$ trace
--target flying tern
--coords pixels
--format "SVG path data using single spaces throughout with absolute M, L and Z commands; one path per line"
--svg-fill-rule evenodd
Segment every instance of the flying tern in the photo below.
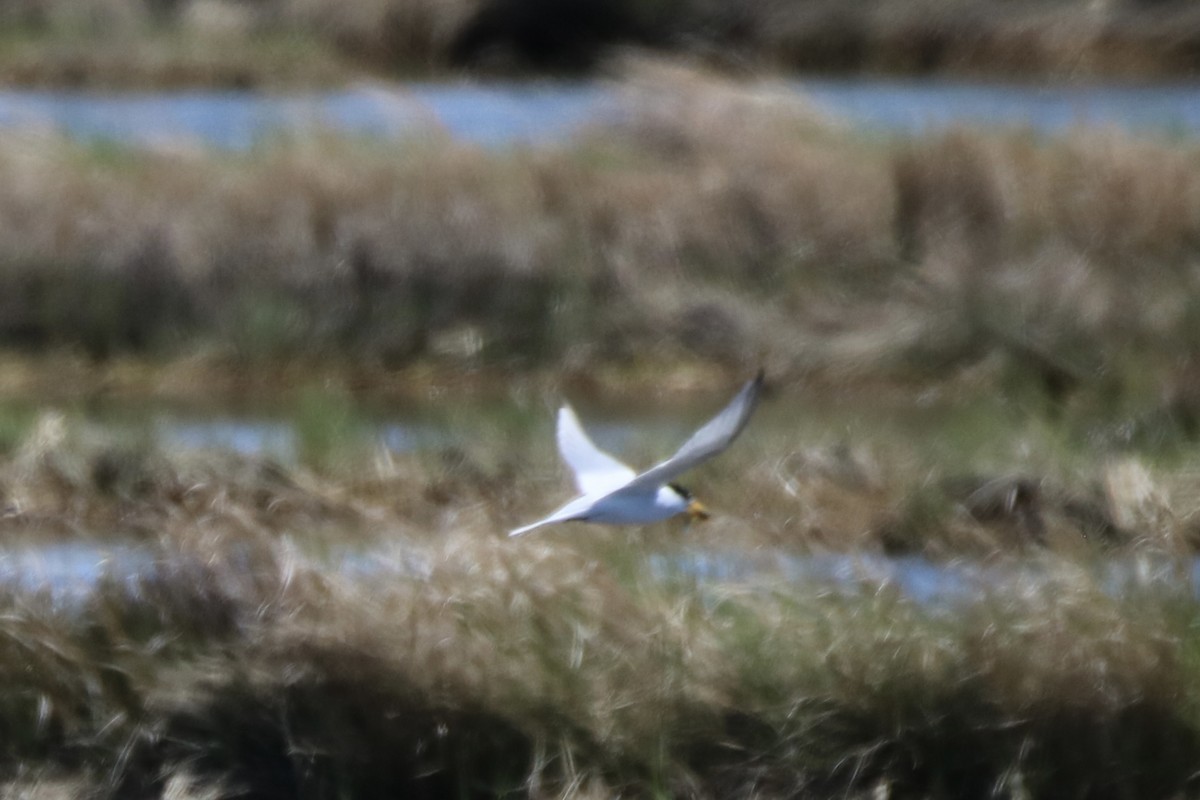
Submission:
M 725 408 L 693 434 L 670 458 L 639 474 L 630 467 L 597 447 L 586 434 L 573 410 L 566 404 L 559 410 L 557 422 L 557 442 L 561 456 L 573 472 L 580 495 L 541 520 L 512 530 L 508 536 L 518 536 L 548 525 L 569 521 L 582 521 L 606 524 L 646 524 L 684 513 L 691 518 L 705 519 L 710 515 L 687 489 L 673 482 L 676 477 L 723 452 L 743 430 L 758 402 L 764 379 L 761 369 L 755 378 L 747 382 Z

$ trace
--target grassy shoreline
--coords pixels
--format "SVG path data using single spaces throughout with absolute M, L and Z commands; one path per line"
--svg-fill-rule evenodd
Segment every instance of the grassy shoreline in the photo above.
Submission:
M 552 409 L 565 396 L 589 414 L 599 398 L 575 387 L 509 387 L 506 396 L 485 398 L 438 389 L 396 409 L 326 382 L 282 390 L 267 406 L 248 405 L 229 419 L 268 421 L 277 437 L 287 432 L 287 451 L 244 453 L 198 450 L 161 436 L 179 409 L 121 398 L 81 398 L 56 404 L 44 398 L 0 405 L 0 531 L 5 541 L 151 541 L 191 536 L 193 527 L 252 525 L 261 537 L 356 543 L 386 530 L 420 542 L 469 533 L 491 539 L 567 499 L 561 466 L 553 448 Z M 681 532 L 676 524 L 653 529 L 655 538 L 680 539 L 701 550 L 796 554 L 855 553 L 980 561 L 1047 552 L 1080 559 L 1149 552 L 1175 557 L 1200 551 L 1198 462 L 1187 447 L 1112 445 L 1098 426 L 1050 420 L 998 398 L 886 403 L 879 397 L 816 396 L 795 387 L 774 390 L 740 446 L 690 478 L 690 484 L 716 513 L 716 520 Z M 622 453 L 633 463 L 649 465 L 679 443 L 679 426 L 701 422 L 717 403 L 711 384 L 704 390 L 643 396 L 629 412 L 637 434 Z M 381 423 L 417 426 L 429 433 L 428 444 L 411 451 L 388 449 L 378 432 Z M 551 535 L 619 544 L 622 533 L 574 526 Z
M 568 490 L 553 450 L 548 409 L 536 401 L 536 430 L 509 415 L 450 447 L 390 454 L 338 422 L 355 412 L 329 397 L 300 414 L 309 426 L 299 463 L 161 447 L 127 430 L 105 430 L 82 412 L 36 414 L 0 452 L 0 538 L 15 551 L 76 543 L 113 549 L 110 577 L 73 602 L 56 601 L 55 587 L 0 589 L 0 786 L 33 797 L 299 797 L 684 795 L 706 797 L 1170 796 L 1194 790 L 1200 732 L 1200 607 L 1193 593 L 1198 511 L 1195 460 L 1164 464 L 1075 453 L 1047 423 L 981 408 L 968 421 L 938 416 L 938 435 L 899 436 L 803 419 L 793 395 L 770 397 L 737 446 L 690 479 L 719 515 L 685 531 L 667 524 L 629 531 L 574 525 L 508 540 L 504 530 L 543 511 Z M 802 559 L 832 553 L 917 555 L 933 566 L 996 576 L 951 588 L 951 599 L 922 600 L 866 567 L 849 575 L 727 570 L 740 560 L 770 564 L 777 553 Z M 1000 479 L 962 486 L 966 470 L 990 465 Z M 143 555 L 132 579 L 118 552 L 124 546 Z M 1013 466 L 1050 469 L 1042 478 L 1005 477 Z M 689 572 L 687 558 L 710 557 L 713 574 Z M 636 449 L 660 453 L 658 441 L 641 440 Z
M 635 67 L 621 88 L 621 115 L 564 143 L 498 152 L 436 136 L 395 143 L 320 136 L 268 142 L 247 153 L 160 152 L 80 144 L 46 135 L 10 134 L 0 156 L 0 396 L 81 408 L 123 398 L 254 403 L 314 386 L 377 403 L 411 402 L 440 395 L 534 399 L 556 393 L 610 400 L 655 396 L 663 406 L 737 381 L 762 364 L 783 397 L 816 397 L 873 415 L 886 398 L 940 409 L 998 458 L 937 463 L 902 446 L 879 478 L 860 440 L 801 442 L 744 464 L 759 481 L 733 508 L 755 499 L 786 510 L 760 533 L 769 544 L 824 542 L 836 550 L 865 546 L 890 552 L 985 553 L 1049 541 L 1189 551 L 1195 542 L 1187 453 L 1200 435 L 1200 330 L 1193 310 L 1200 242 L 1200 150 L 1194 141 L 1083 131 L 1055 135 L 960 129 L 917 140 L 869 138 L 812 110 L 790 92 L 652 65 Z M 518 498 L 533 489 L 485 454 L 480 492 Z M 998 419 L 959 413 L 973 405 Z M 518 516 L 505 498 L 506 524 Z
M 0 348 L 33 354 L 74 350 L 102 365 L 130 360 L 230 364 L 229 374 L 275 373 L 274 364 L 343 362 L 372 376 L 427 365 L 450 372 L 587 374 L 601 368 L 638 375 L 681 363 L 730 372 L 758 362 L 781 380 L 914 385 L 979 381 L 1043 398 L 1047 408 L 1165 417 L 1191 430 L 1200 411 L 1200 332 L 1192 306 L 1200 244 L 1200 148 L 1192 141 L 1077 130 L 1060 135 L 959 129 L 920 139 L 880 139 L 861 135 L 809 109 L 789 92 L 663 68 L 639 68 L 625 80 L 619 116 L 563 144 L 495 152 L 437 136 L 395 143 L 320 136 L 266 143 L 248 153 L 157 153 L 8 133 L 0 163 Z
M 1197 604 L 1166 582 L 1145 579 L 1117 598 L 1088 570 L 1049 560 L 1039 580 L 980 597 L 949 615 L 870 582 L 834 590 L 820 580 L 788 585 L 663 585 L 639 561 L 550 538 L 510 541 L 453 536 L 419 550 L 428 570 L 415 580 L 390 574 L 349 579 L 290 549 L 240 533 L 161 547 L 157 570 L 131 585 L 113 582 L 72 611 L 20 592 L 0 599 L 2 640 L 8 648 L 0 716 L 8 735 L 0 761 L 12 791 L 46 791 L 36 796 L 159 797 L 172 785 L 186 797 L 263 797 L 526 796 L 601 797 L 619 793 L 716 797 L 975 796 L 1167 797 L 1194 790 L 1200 682 L 1196 659 Z

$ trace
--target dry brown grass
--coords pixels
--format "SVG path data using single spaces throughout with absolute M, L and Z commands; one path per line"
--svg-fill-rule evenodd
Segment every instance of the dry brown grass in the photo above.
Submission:
M 182 2 L 107 0 L 87 3 L 49 2 L 1 4 L 0 13 L 7 32 L 0 40 L 0 80 L 10 85 L 125 88 L 208 86 L 242 88 L 337 85 L 365 77 L 401 72 L 412 75 L 450 68 L 448 54 L 454 37 L 476 4 L 472 3 L 371 0 L 343 5 L 315 0 L 253 3 L 224 0 L 186 0 Z
M 1044 424 L 977 431 L 983 419 L 941 421 L 958 436 L 888 436 L 813 422 L 787 394 L 771 398 L 736 446 L 688 482 L 720 513 L 706 525 L 618 530 L 575 524 L 508 540 L 506 528 L 543 512 L 568 490 L 551 461 L 550 419 L 532 442 L 514 432 L 512 419 L 451 450 L 400 456 L 370 449 L 314 465 L 285 465 L 227 454 L 168 452 L 60 414 L 44 415 L 0 464 L 0 537 L 17 549 L 56 540 L 113 549 L 108 580 L 0 591 L 0 771 L 12 796 L 49 797 L 84 791 L 99 797 L 340 797 L 665 794 L 710 797 L 1021 794 L 1168 796 L 1193 788 L 1200 723 L 1195 600 L 1190 590 L 1196 471 L 1127 459 L 1094 465 L 1055 448 Z M 933 601 L 884 571 L 872 556 L 890 550 L 933 557 L 895 563 L 937 572 Z M 1001 470 L 1047 464 L 1046 476 L 965 476 L 958 465 Z M 857 551 L 832 575 L 811 555 Z
M 883 419 L 866 426 L 844 410 L 837 417 L 780 397 L 735 449 L 687 481 L 716 513 L 715 520 L 686 527 L 677 522 L 630 532 L 572 523 L 541 534 L 559 542 L 582 541 L 602 552 L 636 542 L 671 554 L 682 547 L 719 555 L 731 547 L 744 552 L 914 554 L 937 560 L 1018 556 L 1049 551 L 1084 559 L 1134 551 L 1181 558 L 1200 547 L 1195 466 L 1191 460 L 1153 461 L 1074 443 L 1043 424 L 991 419 L 990 408 L 957 422 L 958 434 L 930 421 L 908 433 Z M 509 529 L 543 515 L 570 495 L 553 446 L 548 413 L 544 424 L 515 423 L 511 417 L 475 423 L 458 436 L 464 443 L 423 452 L 395 453 L 341 423 L 306 432 L 314 412 L 325 418 L 344 413 L 327 403 L 301 415 L 296 423 L 300 462 L 228 453 L 164 449 L 149 430 L 105 429 L 59 413 L 43 414 L 0 463 L 0 536 L 14 544 L 120 539 L 135 542 L 238 535 L 269 541 L 283 536 L 310 546 L 366 546 L 383 536 L 430 542 L 465 534 L 500 540 Z M 629 460 L 648 465 L 677 443 L 646 434 Z M 490 412 L 476 408 L 461 415 L 483 417 Z
M 243 155 L 91 149 L 43 136 L 10 135 L 0 158 L 0 318 L 4 342 L 40 349 L 67 344 L 102 359 L 123 353 L 209 354 L 255 366 L 298 356 L 393 368 L 431 360 L 453 368 L 519 365 L 591 370 L 606 365 L 765 362 L 776 375 L 863 379 L 961 376 L 1040 391 L 1052 406 L 1068 408 L 1082 387 L 1085 408 L 1137 413 L 1195 430 L 1197 342 L 1193 262 L 1200 246 L 1200 192 L 1195 145 L 1081 131 L 1054 138 L 960 130 L 908 142 L 870 141 L 815 113 L 788 93 L 665 68 L 634 66 L 626 79 L 616 117 L 564 145 L 497 153 L 434 136 L 390 145 L 321 137 L 274 142 Z
M 1188 43 L 1195 37 L 1200 18 L 1189 5 L 1127 2 L 944 2 L 940 0 L 900 3 L 879 0 L 850 4 L 819 0 L 805 3 L 762 4 L 753 13 L 724 13 L 725 24 L 721 26 L 722 8 L 713 8 L 710 37 L 745 59 L 765 61 L 775 67 L 836 72 L 859 71 L 880 73 L 1039 76 L 1072 79 L 1102 76 L 1149 77 L 1193 69 L 1195 53 Z
M 66 612 L 24 595 L 4 597 L 0 625 L 1 714 L 9 733 L 0 766 L 23 769 L 24 785 L 51 792 L 60 783 L 36 775 L 66 775 L 101 796 L 243 793 L 267 797 L 387 797 L 416 792 L 431 795 L 683 793 L 701 797 L 790 796 L 832 797 L 874 791 L 972 795 L 991 790 L 1165 796 L 1189 786 L 1196 760 L 1194 605 L 1160 579 L 1142 578 L 1117 597 L 1090 570 L 1051 560 L 955 607 L 954 612 L 919 604 L 869 578 L 838 588 L 820 577 L 796 584 L 727 583 L 662 584 L 633 553 L 600 556 L 551 537 L 507 541 L 460 532 L 423 544 L 406 541 L 403 552 L 422 569 L 348 574 L 287 547 L 230 536 L 156 550 L 159 567 L 132 587 L 113 582 Z

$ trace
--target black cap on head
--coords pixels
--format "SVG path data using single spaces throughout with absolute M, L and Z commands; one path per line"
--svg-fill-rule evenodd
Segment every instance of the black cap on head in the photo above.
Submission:
M 677 483 L 672 482 L 667 484 L 667 485 L 684 499 L 689 500 L 694 499 L 691 491 Z

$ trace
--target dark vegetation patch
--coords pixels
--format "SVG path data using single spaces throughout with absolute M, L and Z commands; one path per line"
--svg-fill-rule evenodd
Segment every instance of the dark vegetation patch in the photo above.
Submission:
M 731 4 L 705 0 L 415 0 L 181 0 L 165 3 L 143 0 L 117 0 L 83 5 L 59 0 L 0 3 L 0 80 L 9 85 L 75 87 L 218 86 L 240 88 L 341 83 L 365 76 L 448 74 L 572 74 L 601 67 L 612 55 L 632 48 L 699 61 L 733 70 L 928 75 L 1149 78 L 1191 75 L 1200 63 L 1200 16 L 1190 3 L 1129 0 L 1098 4 L 1083 0 L 991 0 L 902 2 L 898 0 L 803 0 Z

